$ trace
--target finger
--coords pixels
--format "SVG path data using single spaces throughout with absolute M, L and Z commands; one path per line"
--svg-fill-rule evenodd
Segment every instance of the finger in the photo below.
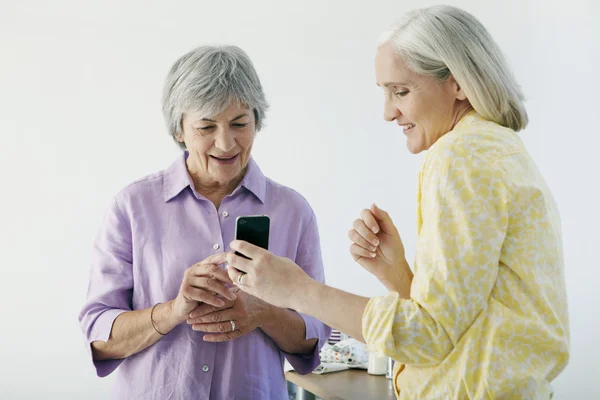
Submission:
M 224 342 L 235 339 L 244 335 L 246 333 L 244 333 L 239 330 L 237 330 L 232 332 L 223 334 L 208 334 L 203 336 L 203 340 L 207 342 Z
M 222 322 L 216 323 L 196 324 L 192 325 L 192 329 L 196 331 L 204 332 L 209 333 L 228 333 L 232 332 L 232 326 L 230 320 Z
M 377 205 L 373 204 L 370 209 L 376 219 L 379 223 L 381 229 L 386 233 L 390 234 L 394 234 L 398 232 L 391 218 L 387 212 L 379 208 Z
M 376 257 L 376 253 L 372 252 L 369 251 L 359 246 L 355 243 L 351 245 L 350 251 L 355 261 L 356 260 L 362 257 L 371 259 Z
M 191 267 L 191 273 L 196 276 L 207 276 L 227 284 L 231 284 L 229 277 L 225 270 L 221 268 L 214 264 L 206 264 L 198 263 Z
M 201 304 L 197 307 L 189 314 L 189 318 L 195 318 L 199 317 L 222 310 L 230 308 L 233 306 L 234 302 L 229 300 L 225 300 L 224 303 L 225 303 L 223 307 L 216 307 L 212 305 L 206 304 Z
M 247 284 L 247 280 L 249 279 L 246 273 L 243 273 L 239 271 L 235 268 L 231 266 L 228 266 L 227 268 L 229 275 L 234 283 L 234 284 L 238 290 L 242 290 Z M 242 277 L 243 275 L 242 281 L 243 285 L 240 285 L 240 277 Z
M 268 252 L 262 248 L 247 242 L 238 240 L 231 241 L 230 247 L 234 250 L 252 259 L 258 258 L 266 252 Z
M 217 294 L 229 300 L 235 300 L 236 296 L 226 287 L 218 280 L 209 276 L 193 276 L 186 279 L 186 284 L 199 289 L 203 289 Z M 222 272 L 226 274 L 228 273 L 224 270 Z M 227 276 L 227 277 L 229 281 L 229 276 Z
M 351 229 L 348 233 L 348 237 L 356 244 L 361 247 L 367 250 L 372 252 L 376 251 L 377 248 L 365 240 L 355 229 Z
M 202 316 L 195 318 L 191 318 L 186 321 L 188 324 L 193 325 L 209 324 L 211 323 L 226 322 L 232 320 L 237 321 L 243 318 L 239 311 L 230 308 L 225 310 L 215 312 Z
M 243 257 L 237 255 L 233 252 L 229 252 L 227 258 L 227 263 L 242 273 L 251 271 L 252 267 L 252 260 L 247 259 Z M 233 284 L 237 284 L 237 276 L 233 279 L 229 273 L 228 275 L 231 280 Z
M 186 285 L 182 290 L 185 297 L 190 300 L 206 303 L 218 307 L 223 307 L 225 304 L 223 300 L 215 295 L 211 292 L 188 285 Z
M 222 264 L 226 261 L 226 257 L 227 253 L 219 253 L 210 256 L 203 260 L 200 264 L 213 264 L 218 265 Z
M 361 236 L 367 241 L 374 246 L 379 246 L 379 240 L 375 234 L 366 226 L 363 220 L 358 219 L 354 221 L 353 226 L 360 236 Z
M 362 219 L 367 227 L 375 234 L 379 232 L 379 225 L 376 219 L 372 213 L 370 209 L 363 209 L 360 214 Z

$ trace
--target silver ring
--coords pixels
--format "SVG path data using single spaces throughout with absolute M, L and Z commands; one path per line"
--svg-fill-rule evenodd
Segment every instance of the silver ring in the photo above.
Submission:
M 242 280 L 245 275 L 246 274 L 242 274 L 238 276 L 238 281 L 239 285 L 243 286 L 244 285 L 242 281 Z
M 232 332 L 236 330 L 236 326 L 234 321 L 232 320 L 230 320 L 232 331 Z

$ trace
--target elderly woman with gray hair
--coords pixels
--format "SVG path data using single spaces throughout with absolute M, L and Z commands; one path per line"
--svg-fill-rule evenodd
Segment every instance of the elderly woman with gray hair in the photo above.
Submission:
M 418 234 L 414 274 L 406 259 L 401 237 L 388 214 L 375 205 L 363 211 L 349 232 L 352 257 L 387 287 L 388 295 L 368 299 L 332 288 L 310 278 L 293 262 L 246 243 L 235 241 L 230 246 L 251 260 L 229 253 L 229 276 L 243 290 L 276 305 L 302 311 L 366 342 L 370 350 L 395 359 L 394 382 L 399 399 L 549 399 L 552 395 L 551 381 L 566 367 L 569 355 L 569 331 L 559 213 L 550 190 L 516 133 L 528 124 L 521 92 L 496 43 L 479 21 L 465 11 L 449 6 L 437 6 L 408 13 L 401 22 L 383 35 L 374 60 L 377 82 L 385 94 L 384 118 L 402 127 L 411 154 L 428 150 L 419 177 L 417 220 Z M 390 181 L 397 186 L 398 174 L 390 170 Z
M 322 282 L 324 278 L 316 217 L 307 201 L 296 192 L 265 177 L 251 157 L 253 142 L 263 123 L 267 105 L 258 76 L 248 56 L 236 46 L 201 47 L 181 57 L 170 70 L 164 87 L 163 110 L 170 133 L 184 151 L 168 169 L 141 179 L 122 190 L 114 199 L 94 244 L 87 302 L 78 316 L 98 374 L 103 378 L 120 366 L 114 397 L 125 399 L 287 399 L 287 390 L 283 370 L 285 356 L 299 373 L 309 373 L 319 364 L 319 351 L 329 336 L 331 329 L 313 317 L 270 305 L 236 288 L 223 267 L 228 244 L 234 237 L 236 216 L 267 214 L 272 219 L 270 251 L 293 260 L 313 279 Z

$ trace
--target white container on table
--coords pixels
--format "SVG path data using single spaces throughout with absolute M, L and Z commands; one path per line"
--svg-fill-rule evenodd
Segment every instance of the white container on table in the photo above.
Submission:
M 388 357 L 382 356 L 384 357 L 378 356 L 370 351 L 369 355 L 368 366 L 368 373 L 372 375 L 386 375 L 388 371 Z

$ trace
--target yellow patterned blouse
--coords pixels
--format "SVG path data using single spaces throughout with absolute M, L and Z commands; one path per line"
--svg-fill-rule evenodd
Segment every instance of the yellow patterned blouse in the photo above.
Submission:
M 460 120 L 455 129 L 443 136 L 430 148 L 419 175 L 418 206 L 418 240 L 410 300 L 402 299 L 394 292 L 370 300 L 363 316 L 363 333 L 370 350 L 397 360 L 394 374 L 398 399 L 549 399 L 552 392 L 550 383 L 567 365 L 569 354 L 569 333 L 560 221 L 556 204 L 544 180 L 515 132 L 484 119 L 472 111 Z

